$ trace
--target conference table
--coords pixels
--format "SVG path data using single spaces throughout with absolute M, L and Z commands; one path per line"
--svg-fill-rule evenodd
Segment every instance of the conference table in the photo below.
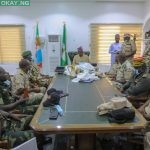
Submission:
M 90 143 L 88 147 L 89 150 L 95 149 L 94 142 L 96 133 L 110 133 L 133 132 L 140 131 L 146 126 L 146 121 L 139 112 L 135 109 L 135 117 L 132 121 L 122 124 L 110 123 L 106 115 L 99 116 L 96 109 L 98 105 L 109 101 L 113 97 L 121 93 L 112 85 L 111 81 L 107 78 L 102 78 L 98 80 L 91 83 L 75 83 L 70 80 L 72 80 L 69 76 L 58 74 L 53 79 L 48 89 L 53 87 L 58 90 L 62 90 L 67 93 L 69 93 L 69 96 L 60 99 L 60 105 L 64 112 L 63 116 L 58 116 L 57 120 L 49 120 L 50 112 L 50 107 L 43 107 L 42 103 L 47 99 L 47 95 L 45 95 L 30 124 L 30 125 L 35 132 L 42 134 L 76 134 L 78 138 L 79 149 L 88 149 L 84 147 L 87 146 L 87 142 Z M 86 144 L 82 144 L 84 143 L 86 140 Z

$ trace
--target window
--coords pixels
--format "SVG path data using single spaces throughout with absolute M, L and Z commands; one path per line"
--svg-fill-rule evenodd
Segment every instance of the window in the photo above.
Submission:
M 21 58 L 21 54 L 24 49 L 25 45 L 24 47 L 25 40 L 24 29 L 24 25 L 0 25 L 0 63 L 8 63 L 19 62 Z
M 108 64 L 110 63 L 110 54 L 108 54 L 110 44 L 114 42 L 115 40 L 115 34 L 120 34 L 121 37 L 120 42 L 123 42 L 123 37 L 124 33 L 129 33 L 133 36 L 135 33 L 137 36 L 136 42 L 137 50 L 136 56 L 139 56 L 141 53 L 141 46 L 142 28 L 142 24 L 92 24 L 90 25 L 91 41 L 91 61 L 99 63 Z

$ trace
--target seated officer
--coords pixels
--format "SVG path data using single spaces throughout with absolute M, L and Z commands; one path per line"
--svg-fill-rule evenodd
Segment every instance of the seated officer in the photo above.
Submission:
M 38 67 L 32 60 L 32 55 L 31 51 L 24 51 L 22 54 L 23 59 L 25 59 L 29 61 L 30 63 L 30 64 L 29 79 L 32 84 L 37 84 L 42 87 L 47 87 L 49 83 L 49 77 L 41 75 L 40 72 L 40 71 Z M 45 91 L 43 88 L 43 92 L 45 93 Z
M 124 54 L 120 52 L 118 55 L 118 60 L 120 64 L 120 68 L 118 68 L 115 79 L 114 78 L 113 84 L 115 87 L 119 89 L 122 88 L 122 87 L 125 83 L 129 81 L 130 77 L 132 76 L 134 72 L 134 68 L 133 67 L 128 59 L 126 61 L 126 58 Z
M 40 103 L 42 99 L 44 94 L 42 93 L 40 93 L 40 88 L 38 86 L 30 87 L 29 80 L 28 72 L 30 69 L 30 62 L 27 60 L 24 59 L 19 62 L 19 69 L 16 75 L 15 74 L 12 80 L 12 87 L 13 93 L 19 96 L 23 95 L 25 97 L 29 97 L 29 100 L 27 101 L 26 102 L 27 105 L 36 105 L 40 104 Z
M 110 79 L 115 80 L 117 73 L 118 70 L 120 69 L 121 65 L 119 61 L 119 57 L 118 59 L 119 53 L 116 53 L 115 60 L 115 62 L 111 67 L 109 71 L 105 73 Z
M 81 62 L 89 62 L 89 57 L 88 56 L 84 54 L 83 49 L 84 48 L 80 47 L 78 49 L 78 54 L 74 56 L 73 61 L 73 65 L 76 65 L 80 63 Z
M 10 113 L 6 111 L 11 111 L 20 103 L 26 100 L 24 99 L 21 100 L 19 102 L 19 99 L 16 103 L 12 104 L 3 106 L 1 107 L 0 105 L 0 137 L 0 141 L 7 140 L 10 147 L 11 148 L 15 147 L 28 140 L 34 137 L 34 135 L 32 131 L 25 131 L 29 124 L 32 118 L 32 116 L 16 114 Z M 0 149 L 2 148 L 1 146 Z
M 138 96 L 138 97 L 141 96 L 148 96 L 150 91 L 150 74 L 146 72 L 147 68 L 146 67 L 146 63 L 145 65 L 144 61 L 140 61 L 140 63 L 136 63 L 136 61 L 134 61 L 133 64 L 136 70 L 134 74 L 127 83 L 123 86 L 122 91 L 123 92 L 128 95 L 129 100 L 131 98 L 129 97 L 135 96 L 133 97 Z
M 125 83 L 128 81 L 129 81 L 129 80 L 133 74 L 135 69 L 134 68 L 128 59 L 126 59 L 125 55 L 122 53 L 121 52 L 118 56 L 119 63 L 121 64 L 121 67 L 117 70 L 116 81 L 117 82 L 124 84 Z
M 33 114 L 34 111 L 35 113 L 35 111 L 37 107 L 37 106 L 33 108 L 33 106 L 31 107 L 32 106 L 27 106 L 25 105 L 26 102 L 25 100 L 23 104 L 22 101 L 22 97 L 16 95 L 12 93 L 10 85 L 11 85 L 11 84 L 10 80 L 7 80 L 11 78 L 9 78 L 9 74 L 1 67 L 0 68 L 0 104 L 1 108 L 8 104 L 15 105 L 17 104 L 17 108 L 15 111 L 19 111 L 21 113 Z M 19 102 L 20 105 L 18 105 Z M 26 106 L 25 108 L 24 105 Z

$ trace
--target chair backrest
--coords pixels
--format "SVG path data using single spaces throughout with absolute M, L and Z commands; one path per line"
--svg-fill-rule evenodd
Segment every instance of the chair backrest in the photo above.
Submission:
M 74 56 L 78 54 L 77 53 L 76 51 L 69 51 L 68 54 L 69 57 L 71 62 L 72 63 Z M 84 51 L 84 54 L 89 56 L 90 54 L 90 52 L 88 51 Z
M 38 150 L 37 145 L 36 138 L 33 138 L 29 140 L 16 147 L 10 150 Z

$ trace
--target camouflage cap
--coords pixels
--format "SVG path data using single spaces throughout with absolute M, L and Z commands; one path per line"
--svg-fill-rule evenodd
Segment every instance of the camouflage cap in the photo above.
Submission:
M 124 37 L 130 37 L 130 34 L 128 33 L 124 33 Z
M 22 54 L 23 59 L 24 58 L 27 58 L 28 56 L 32 56 L 32 55 L 31 51 L 24 51 Z

